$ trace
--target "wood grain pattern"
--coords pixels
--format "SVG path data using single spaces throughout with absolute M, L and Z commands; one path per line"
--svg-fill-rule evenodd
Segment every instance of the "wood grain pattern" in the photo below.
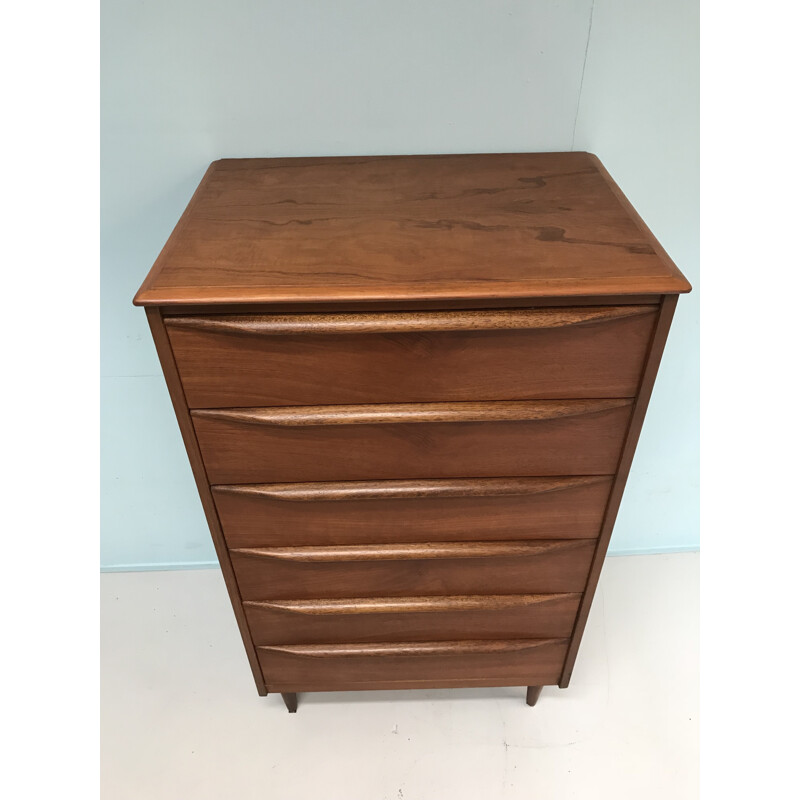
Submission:
M 256 409 L 192 413 L 208 476 L 213 484 L 342 480 L 570 475 L 608 475 L 615 471 L 630 414 L 631 400 L 514 404 L 465 404 L 463 409 L 356 408 L 340 413 L 340 408 L 301 410 Z M 439 417 L 461 421 L 424 421 Z M 478 421 L 496 415 L 498 421 Z M 272 424 L 278 419 L 296 424 Z M 386 421 L 377 424 L 369 421 L 378 417 Z
M 652 306 L 627 305 L 623 306 L 596 306 L 588 308 L 550 308 L 506 309 L 471 311 L 439 311 L 420 313 L 344 313 L 322 314 L 254 314 L 179 316 L 168 317 L 165 321 L 168 329 L 190 329 L 219 334 L 270 336 L 301 334 L 310 335 L 466 331 L 549 329 L 585 325 L 654 313 Z
M 229 548 L 305 545 L 528 539 L 594 538 L 598 535 L 612 481 L 612 476 L 580 476 L 576 477 L 457 479 L 426 481 L 361 481 L 324 483 L 225 485 L 211 487 Z
M 244 600 L 315 599 L 319 598 L 432 596 L 476 594 L 544 594 L 583 591 L 590 563 L 595 550 L 595 540 L 551 541 L 494 543 L 480 548 L 481 543 L 452 543 L 448 549 L 411 545 L 356 547 L 349 555 L 344 548 L 321 548 L 320 558 L 291 548 L 231 550 L 231 557 L 240 591 Z
M 654 249 L 654 237 L 637 225 L 590 155 L 585 153 L 509 154 L 223 160 L 212 163 L 190 204 L 135 298 L 135 303 L 168 305 L 243 302 L 257 303 L 442 299 L 669 293 L 688 291 L 689 285 L 674 265 Z
M 244 495 L 289 502 L 335 502 L 404 499 L 460 498 L 481 497 L 504 497 L 518 495 L 538 495 L 568 491 L 572 489 L 604 483 L 606 476 L 572 476 L 568 477 L 520 477 L 418 481 L 358 481 L 225 485 L 214 487 L 216 494 Z
M 170 335 L 190 407 L 262 406 L 533 399 L 538 398 L 629 397 L 635 395 L 658 306 L 621 306 L 610 307 L 456 312 L 424 312 L 400 314 L 261 315 L 171 317 Z
M 576 400 L 553 401 L 397 404 L 357 405 L 351 406 L 312 406 L 257 408 L 201 409 L 191 412 L 195 419 L 209 419 L 256 425 L 285 426 L 313 426 L 401 424 L 451 422 L 539 421 L 586 415 L 632 406 L 628 398 L 617 399 L 584 401 Z
M 245 607 L 254 641 L 260 645 L 386 642 L 401 639 L 408 642 L 462 639 L 498 639 L 568 637 L 572 630 L 580 599 L 580 593 L 562 594 L 376 598 L 352 598 L 335 600 L 247 601 Z
M 691 287 L 594 155 L 583 153 L 221 160 L 212 164 L 134 301 L 144 305 L 229 593 L 259 693 L 279 691 L 290 712 L 297 710 L 297 691 L 524 685 L 531 706 L 544 685 L 568 685 L 678 296 Z
M 550 685 L 556 682 L 562 667 L 567 645 L 565 638 L 517 641 L 402 642 L 378 644 L 351 644 L 264 646 L 257 648 L 269 691 L 311 691 L 430 687 L 527 685 L 531 680 L 540 685 Z
M 685 285 L 679 292 L 686 292 L 691 291 L 691 287 L 686 279 L 682 274 L 675 263 L 627 198 L 596 155 L 589 152 L 588 157 L 591 163 L 596 169 L 626 213 L 650 244 L 656 254 L 667 267 L 676 275 L 681 275 Z M 664 294 L 675 294 L 672 292 L 664 292 Z
M 457 558 L 482 558 L 498 556 L 523 556 L 561 550 L 575 550 L 575 542 L 511 541 L 492 541 L 488 542 L 460 542 L 373 544 L 360 546 L 340 545 L 305 547 L 283 547 L 238 549 L 233 552 L 254 557 L 296 562 L 329 563 L 360 561 L 373 561 Z
M 601 297 L 577 295 L 564 297 L 550 296 L 518 298 L 512 305 L 507 298 L 475 297 L 468 299 L 448 299 L 364 302 L 275 303 L 266 305 L 262 303 L 219 303 L 212 305 L 185 304 L 163 307 L 162 312 L 165 319 L 181 316 L 201 316 L 209 314 L 236 314 L 293 313 L 310 314 L 390 312 L 472 310 L 522 308 L 535 307 L 540 308 L 576 306 L 621 305 L 660 305 L 661 295 L 643 294 L 639 295 L 605 295 Z
M 357 684 L 339 685 L 332 683 L 304 684 L 303 689 L 296 688 L 297 694 L 311 692 L 341 691 L 386 690 L 396 691 L 405 690 L 438 689 L 468 689 L 484 687 L 513 686 L 520 686 L 519 680 L 505 680 L 501 682 L 493 678 L 477 677 L 472 678 L 424 679 L 404 680 L 395 676 L 391 679 L 374 681 L 361 681 Z M 272 691 L 277 691 L 273 685 Z
M 541 648 L 556 643 L 557 640 L 528 639 L 526 640 L 476 640 L 409 642 L 404 641 L 368 644 L 345 643 L 339 644 L 262 646 L 257 649 L 263 652 L 281 652 L 312 659 L 341 658 L 373 658 L 387 656 L 459 656 L 464 655 L 524 652 Z
M 259 695 L 267 694 L 262 674 L 242 604 L 241 597 L 212 497 L 206 473 L 168 339 L 159 309 L 147 308 L 147 317 L 167 386 L 182 436 L 225 583 L 248 658 Z
M 634 409 L 621 454 L 599 538 L 573 633 L 559 684 L 563 689 L 568 686 L 604 561 L 641 430 L 677 302 L 677 296 L 667 296 L 663 299 L 658 321 L 651 344 Z
M 457 613 L 476 610 L 501 611 L 525 607 L 539 607 L 552 606 L 580 598 L 579 593 L 563 593 L 557 594 L 509 595 L 416 596 L 408 597 L 291 600 L 246 601 L 244 605 L 248 611 L 258 610 L 316 617 L 340 617 L 344 615 L 390 615 L 403 613 L 436 614 L 444 611 Z M 505 637 L 510 638 L 541 638 L 537 637 Z M 295 618 L 294 623 L 302 621 Z

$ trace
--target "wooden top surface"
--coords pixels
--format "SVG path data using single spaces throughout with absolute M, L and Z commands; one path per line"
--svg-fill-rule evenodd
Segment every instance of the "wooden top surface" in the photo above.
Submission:
M 594 155 L 574 152 L 558 153 L 254 159 L 223 159 L 212 164 L 135 298 L 136 305 L 452 300 L 658 294 L 690 291 L 690 285 L 651 234 Z

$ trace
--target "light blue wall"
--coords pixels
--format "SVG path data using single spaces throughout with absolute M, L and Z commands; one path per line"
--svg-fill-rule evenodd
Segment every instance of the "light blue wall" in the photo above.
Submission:
M 219 157 L 566 150 L 593 148 L 605 161 L 604 146 L 613 160 L 606 163 L 680 265 L 694 278 L 697 243 L 681 226 L 696 231 L 696 211 L 680 219 L 674 207 L 696 208 L 696 175 L 670 185 L 669 197 L 661 199 L 660 174 L 641 174 L 666 136 L 655 121 L 630 138 L 630 129 L 614 129 L 602 116 L 603 92 L 617 93 L 601 69 L 610 36 L 595 50 L 593 37 L 588 65 L 597 62 L 598 78 L 586 73 L 579 117 L 578 103 L 592 0 L 544 0 L 536 3 L 506 0 L 448 0 L 396 3 L 367 0 L 225 0 L 173 0 L 169 2 L 104 0 L 102 11 L 102 498 L 102 563 L 106 568 L 159 567 L 213 563 L 213 551 L 142 310 L 131 307 L 130 300 L 174 225 L 209 162 Z M 653 409 L 613 545 L 630 549 L 695 545 L 697 540 L 694 485 L 697 451 L 693 414 L 696 385 L 696 322 L 682 307 Z M 644 154 L 638 163 L 616 157 L 614 147 L 627 136 Z M 657 527 L 640 513 L 663 493 L 670 493 Z M 672 65 L 654 64 L 655 80 L 668 80 Z M 688 66 L 684 80 L 693 92 L 697 74 Z M 670 16 L 674 3 L 659 2 L 661 18 Z M 693 128 L 696 114 L 670 123 Z M 635 98 L 628 98 L 627 114 L 636 117 Z M 600 27 L 597 0 L 592 28 Z M 583 143 L 603 131 L 595 146 Z M 665 42 L 670 30 L 658 29 Z
M 699 547 L 699 12 L 697 0 L 595 0 L 574 144 L 574 149 L 595 152 L 695 289 L 680 299 L 611 543 L 613 552 L 661 551 Z

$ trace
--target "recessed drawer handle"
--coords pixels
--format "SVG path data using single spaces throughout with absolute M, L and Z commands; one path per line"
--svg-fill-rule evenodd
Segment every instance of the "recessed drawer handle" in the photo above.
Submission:
M 530 556 L 581 549 L 594 543 L 594 539 L 479 542 L 458 542 L 376 545 L 239 548 L 234 549 L 230 552 L 250 557 L 298 562 L 313 562 L 326 563 L 364 561 L 413 560 L 445 558 L 480 558 L 522 556 Z
M 244 606 L 248 608 L 307 615 L 339 615 L 399 613 L 460 612 L 470 610 L 495 611 L 537 605 L 557 604 L 579 598 L 581 593 L 554 593 L 529 595 L 481 595 L 401 597 L 291 600 L 245 601 Z
M 406 333 L 425 332 L 507 330 L 556 328 L 597 323 L 656 313 L 658 305 L 623 305 L 618 306 L 472 311 L 450 311 L 388 314 L 384 313 L 338 314 L 254 314 L 199 316 L 177 316 L 165 318 L 166 326 L 173 328 L 190 328 L 213 333 L 255 335 Z
M 213 487 L 215 493 L 261 497 L 287 502 L 325 502 L 383 500 L 408 500 L 432 498 L 460 498 L 547 494 L 607 482 L 610 476 L 573 476 L 572 477 L 457 479 L 320 482 L 263 484 L 217 485 Z
M 588 415 L 633 405 L 631 397 L 599 400 L 527 401 L 386 404 L 366 405 L 206 409 L 195 409 L 191 413 L 195 419 L 210 419 L 247 424 L 282 426 L 346 425 L 359 424 L 394 424 L 460 422 L 535 421 Z
M 551 645 L 566 645 L 569 639 L 530 639 L 528 640 L 480 640 L 472 641 L 400 643 L 320 645 L 301 645 L 259 646 L 259 650 L 286 654 L 303 657 L 321 657 L 325 658 L 348 657 L 433 656 L 450 656 L 505 653 L 524 651 Z

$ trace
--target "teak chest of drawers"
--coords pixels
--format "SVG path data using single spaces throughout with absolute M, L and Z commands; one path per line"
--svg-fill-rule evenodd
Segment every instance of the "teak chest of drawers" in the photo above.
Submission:
M 293 712 L 297 692 L 356 689 L 521 685 L 533 706 L 542 685 L 568 685 L 679 292 L 689 291 L 689 285 L 594 156 L 584 153 L 221 160 L 212 164 L 134 301 L 145 308 L 259 694 L 279 691 Z

